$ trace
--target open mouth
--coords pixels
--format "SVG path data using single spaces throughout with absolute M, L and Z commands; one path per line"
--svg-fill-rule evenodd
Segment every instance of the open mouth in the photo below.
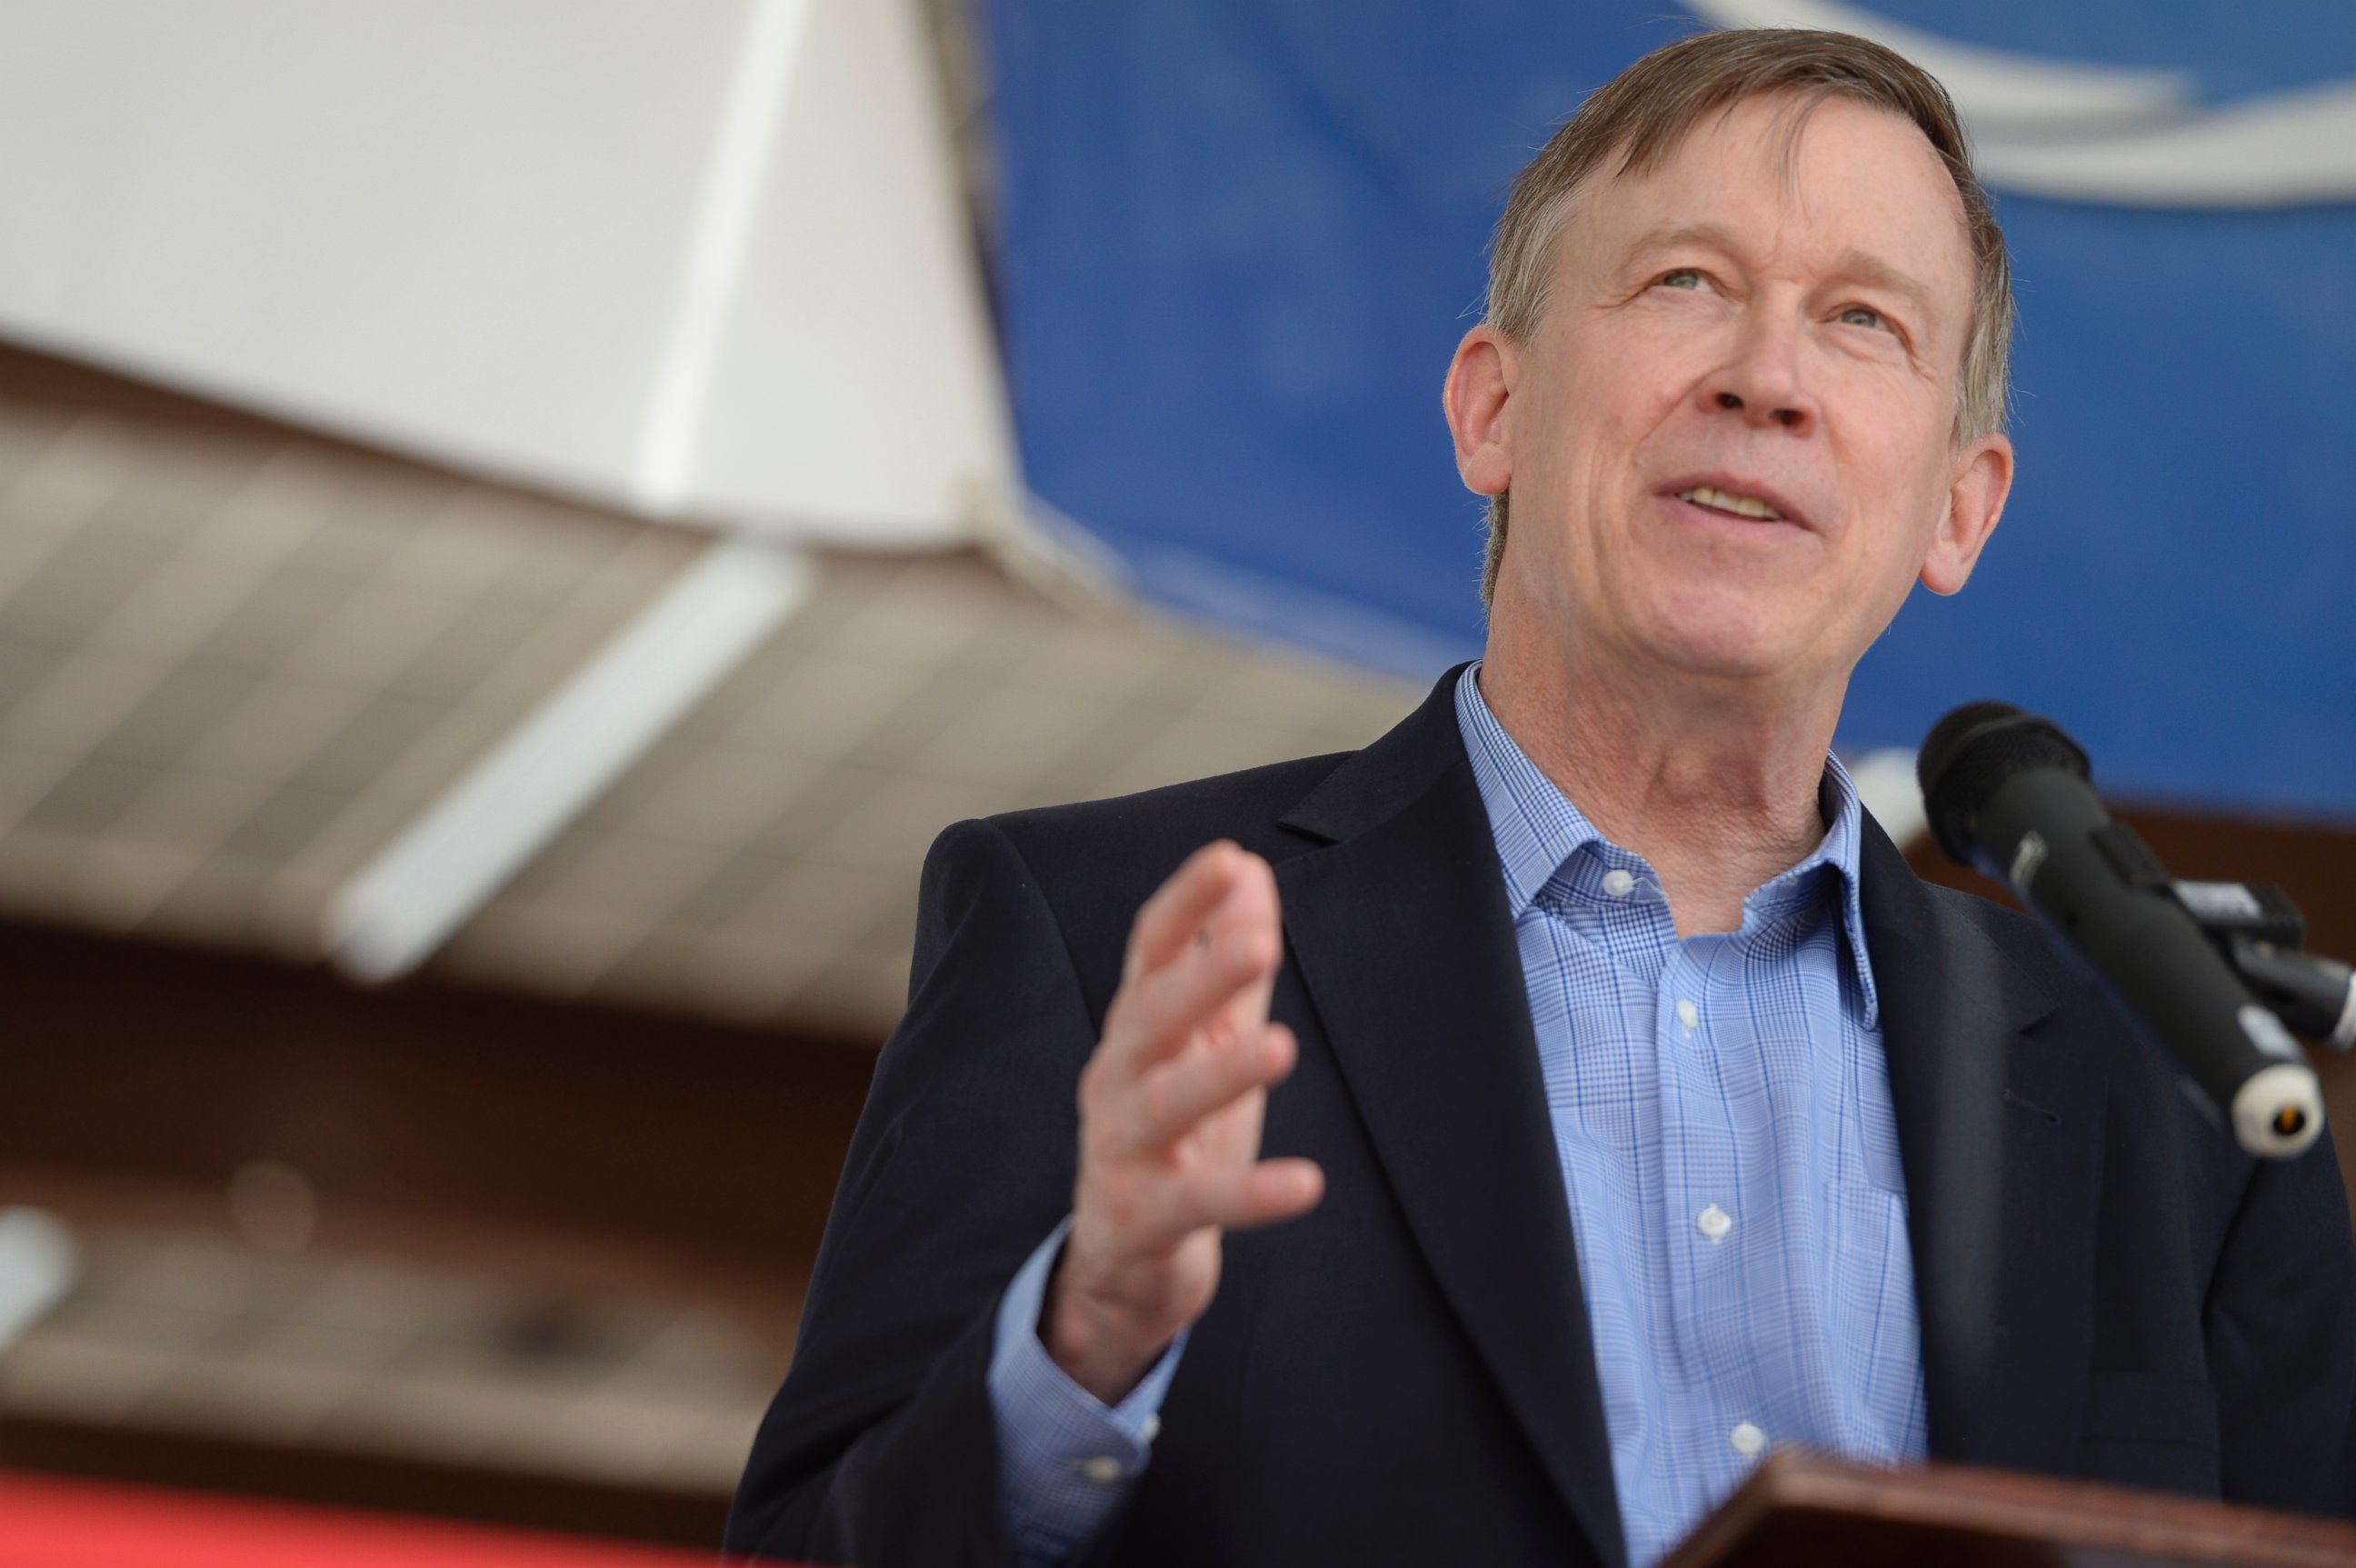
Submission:
M 1704 485 L 1676 492 L 1678 499 L 1727 515 L 1758 521 L 1786 521 L 1784 514 L 1764 499 L 1716 487 Z

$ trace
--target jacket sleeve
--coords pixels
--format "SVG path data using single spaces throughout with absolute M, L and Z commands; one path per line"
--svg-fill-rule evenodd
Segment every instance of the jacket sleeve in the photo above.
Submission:
M 2204 1336 L 2218 1410 L 2224 1497 L 2228 1501 L 2345 1517 L 2356 1512 L 2356 1246 L 2341 1174 L 2329 1133 L 2305 1154 L 2289 1161 L 2257 1160 L 2224 1242 L 2204 1309 Z
M 1077 1135 L 1076 1084 L 1098 1034 L 1060 930 L 1022 855 L 995 825 L 969 821 L 944 832 L 926 859 L 908 1011 L 884 1047 L 837 1192 L 808 1294 L 793 1365 L 757 1435 L 727 1527 L 730 1554 L 876 1567 L 1010 1564 L 988 1379 L 997 1302 L 1025 1259 L 1069 1210 Z

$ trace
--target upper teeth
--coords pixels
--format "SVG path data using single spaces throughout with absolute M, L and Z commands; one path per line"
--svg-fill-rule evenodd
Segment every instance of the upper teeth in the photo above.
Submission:
M 1757 519 L 1774 521 L 1783 520 L 1782 514 L 1763 501 L 1704 485 L 1680 493 L 1681 499 Z

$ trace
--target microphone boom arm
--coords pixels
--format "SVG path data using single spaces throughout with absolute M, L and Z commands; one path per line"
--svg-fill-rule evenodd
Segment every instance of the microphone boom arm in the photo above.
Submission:
M 2356 1047 L 2356 970 L 2340 961 L 2303 951 L 2306 918 L 2285 890 L 2274 884 L 2180 880 L 2170 877 L 2138 835 L 2124 822 L 2112 821 L 2093 835 L 2103 854 L 2129 884 L 2160 892 L 2181 907 L 2249 987 L 2254 999 L 2274 1013 L 2287 1029 L 2342 1055 Z

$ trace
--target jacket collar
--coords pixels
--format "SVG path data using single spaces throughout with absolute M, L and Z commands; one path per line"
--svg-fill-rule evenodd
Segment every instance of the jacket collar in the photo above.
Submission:
M 1281 820 L 1287 828 L 1324 843 L 1277 866 L 1288 940 L 1352 1095 L 1419 1245 L 1561 1496 L 1604 1563 L 1625 1561 L 1606 1430 L 1570 1225 L 1496 850 L 1453 715 L 1451 673 L 1408 719 L 1332 774 Z
M 1879 826 L 1869 826 L 1861 876 L 1869 952 L 1884 994 L 1883 1037 L 1907 1188 L 1933 1457 L 2055 1472 L 2072 1467 L 2093 1354 L 2092 1322 L 2107 1084 L 2088 1048 L 2069 1031 L 2060 997 L 2022 961 L 2021 949 L 2044 942 L 2032 928 L 1974 913 L 1963 898 L 1925 886 Z
M 1453 670 L 1407 720 L 1331 773 L 1280 822 L 1317 844 L 1277 866 L 1288 940 L 1352 1094 L 1419 1244 L 1572 1513 L 1607 1564 L 1625 1558 L 1589 1324 L 1497 847 L 1456 718 Z M 2106 1084 L 2054 1029 L 2055 998 L 2012 955 L 1991 925 L 1924 886 L 1869 815 L 1860 818 L 1856 893 L 1877 988 L 1908 1197 L 1933 1456 L 2060 1472 L 2070 1467 L 2090 1364 L 2094 1260 Z

